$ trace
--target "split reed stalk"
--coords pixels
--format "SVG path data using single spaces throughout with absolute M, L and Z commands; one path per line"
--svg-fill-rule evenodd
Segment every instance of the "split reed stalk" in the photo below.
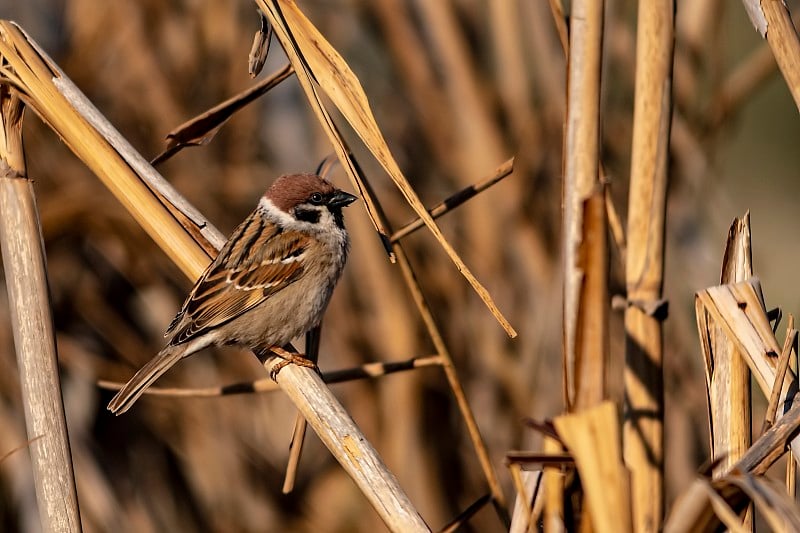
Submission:
M 631 474 L 633 521 L 634 531 L 640 533 L 657 531 L 662 520 L 664 487 L 663 422 L 664 409 L 662 363 L 663 354 L 662 309 L 661 301 L 663 284 L 665 217 L 670 128 L 672 105 L 672 73 L 674 38 L 674 2 L 670 0 L 640 0 L 639 5 L 637 44 L 633 136 L 627 232 L 626 281 L 628 304 L 625 314 L 626 348 L 625 392 L 624 457 Z
M 711 429 L 711 457 L 720 461 L 719 469 L 715 473 L 715 477 L 719 477 L 738 461 L 751 444 L 751 393 L 749 368 L 731 340 L 726 336 L 721 326 L 715 326 L 713 330 L 711 373 L 708 380 Z M 734 220 L 730 228 L 722 265 L 721 284 L 743 282 L 753 276 L 750 224 L 749 212 L 743 218 Z M 749 511 L 743 526 L 752 529 L 752 515 Z
M 81 523 L 58 369 L 56 345 L 49 295 L 44 248 L 32 183 L 27 177 L 22 141 L 23 104 L 15 94 L 11 94 L 7 85 L 0 88 L 0 109 L 2 124 L 0 143 L 0 239 L 22 395 L 37 502 L 43 531 L 72 533 L 81 531 Z
M 563 186 L 564 224 L 563 242 L 564 258 L 564 279 L 563 334 L 565 398 L 568 409 L 582 409 L 598 404 L 605 397 L 605 368 L 608 355 L 608 296 L 607 233 L 604 195 L 599 177 L 600 106 L 604 11 L 604 2 L 579 0 L 572 4 L 567 93 L 567 109 L 564 148 L 564 182 Z

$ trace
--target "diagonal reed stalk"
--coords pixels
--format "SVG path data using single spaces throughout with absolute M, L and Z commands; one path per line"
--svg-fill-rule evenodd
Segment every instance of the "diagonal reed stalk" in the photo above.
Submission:
M 742 0 L 744 6 L 754 25 L 762 37 L 766 39 L 772 51 L 779 68 L 794 99 L 796 105 L 800 110 L 800 40 L 785 2 L 756 0 Z

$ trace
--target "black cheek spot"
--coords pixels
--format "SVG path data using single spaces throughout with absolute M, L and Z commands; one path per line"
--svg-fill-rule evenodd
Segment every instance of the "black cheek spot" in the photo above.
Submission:
M 314 224 L 318 223 L 320 219 L 320 211 L 316 209 L 306 209 L 296 208 L 295 211 L 295 217 L 297 220 Z

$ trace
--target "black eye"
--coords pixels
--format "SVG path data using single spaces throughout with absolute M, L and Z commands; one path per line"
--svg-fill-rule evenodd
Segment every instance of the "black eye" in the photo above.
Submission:
M 309 199 L 310 203 L 314 204 L 315 205 L 319 205 L 323 203 L 323 198 L 322 194 L 316 192 L 311 195 Z

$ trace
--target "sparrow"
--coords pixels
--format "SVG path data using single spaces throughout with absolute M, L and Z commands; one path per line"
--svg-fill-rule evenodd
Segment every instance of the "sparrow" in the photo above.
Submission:
M 108 409 L 118 415 L 128 410 L 150 385 L 180 360 L 206 347 L 233 344 L 257 350 L 269 350 L 289 362 L 313 367 L 309 360 L 290 354 L 280 348 L 319 324 L 346 261 L 349 248 L 349 239 L 344 224 L 342 209 L 356 200 L 356 196 L 338 189 L 319 176 L 310 173 L 280 176 L 267 190 L 252 213 L 235 229 L 217 256 L 197 281 L 178 314 L 166 330 L 167 345 L 135 374 L 108 404 Z

